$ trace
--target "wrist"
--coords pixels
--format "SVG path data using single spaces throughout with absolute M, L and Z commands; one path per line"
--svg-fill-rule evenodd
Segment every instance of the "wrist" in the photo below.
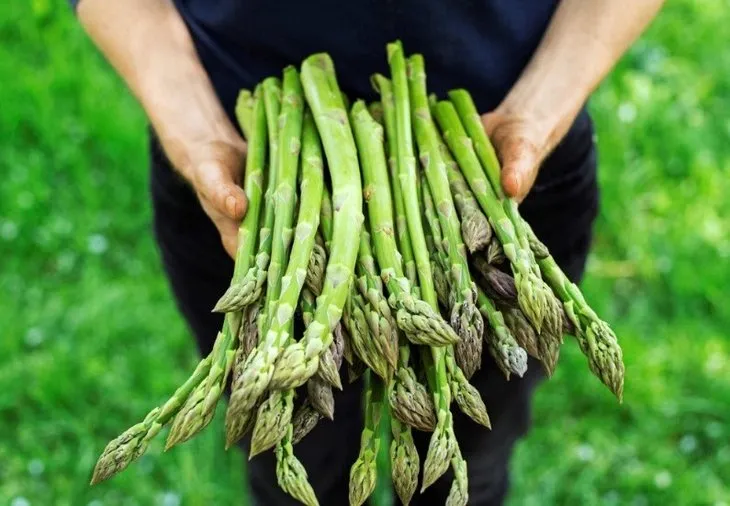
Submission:
M 140 100 L 167 156 L 175 168 L 185 177 L 190 180 L 200 154 L 210 146 L 216 144 L 226 144 L 244 150 L 245 144 L 224 110 L 206 73 L 195 54 L 181 56 L 180 52 L 176 51 L 176 57 L 166 60 L 170 62 L 150 70 L 140 88 Z
M 552 79 L 550 71 L 541 71 L 539 75 L 528 71 L 522 76 L 497 108 L 495 112 L 508 117 L 518 118 L 531 127 L 534 136 L 542 145 L 542 157 L 546 156 L 557 145 L 567 132 L 590 95 L 590 87 L 561 72 Z

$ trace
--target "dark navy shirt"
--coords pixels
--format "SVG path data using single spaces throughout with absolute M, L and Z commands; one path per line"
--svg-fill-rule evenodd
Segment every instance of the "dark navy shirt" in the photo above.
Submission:
M 226 110 L 232 118 L 236 96 L 241 88 L 252 88 L 265 77 L 279 74 L 287 64 L 297 65 L 311 53 L 326 51 L 332 56 L 341 88 L 352 98 L 375 98 L 368 79 L 373 72 L 388 73 L 385 44 L 398 38 L 403 42 L 406 54 L 422 53 L 425 58 L 428 87 L 442 98 L 449 89 L 462 86 L 471 92 L 480 111 L 487 112 L 499 103 L 517 79 L 538 45 L 558 4 L 558 0 L 215 0 L 174 0 L 192 35 L 200 57 Z M 570 137 L 591 135 L 584 110 L 578 120 L 583 122 L 580 136 L 573 127 Z M 586 146 L 585 138 L 577 144 Z

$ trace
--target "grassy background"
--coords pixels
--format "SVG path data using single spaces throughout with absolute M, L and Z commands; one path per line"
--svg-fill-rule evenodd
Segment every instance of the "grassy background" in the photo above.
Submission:
M 62 0 L 0 3 L 0 322 L 0 505 L 23 506 L 182 505 L 241 504 L 243 467 L 239 453 L 224 453 L 220 418 L 196 440 L 162 456 L 159 440 L 142 459 L 115 480 L 92 489 L 86 485 L 93 463 L 106 442 L 171 392 L 197 361 L 195 350 L 170 296 L 150 233 L 143 113 L 86 39 Z M 596 240 L 584 288 L 588 299 L 617 329 L 626 353 L 627 379 L 625 403 L 619 407 L 591 375 L 573 343 L 566 345 L 557 376 L 537 393 L 533 431 L 516 451 L 512 505 L 590 504 L 643 506 L 652 505 L 730 505 L 730 344 L 727 339 L 730 312 L 725 303 L 730 277 L 730 53 L 726 49 L 727 1 L 675 0 L 601 87 L 591 103 L 598 129 L 603 203 Z

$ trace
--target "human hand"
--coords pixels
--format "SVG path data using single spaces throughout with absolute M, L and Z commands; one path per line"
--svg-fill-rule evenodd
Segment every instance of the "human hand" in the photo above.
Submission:
M 236 252 L 238 227 L 246 211 L 246 196 L 239 184 L 242 178 L 246 148 L 246 144 L 226 114 L 198 57 L 192 39 L 185 23 L 173 3 L 166 0 L 128 0 L 124 2 L 109 2 L 102 0 L 84 0 L 79 3 L 78 14 L 84 27 L 99 48 L 116 69 L 140 101 L 171 164 L 193 187 L 204 210 L 218 229 L 224 249 L 234 258 Z
M 499 107 L 493 111 L 482 116 L 482 120 L 485 130 L 491 141 L 500 162 L 502 187 L 507 195 L 520 202 L 527 196 L 535 181 L 541 164 L 554 147 L 554 138 L 563 136 L 565 131 L 556 136 L 542 126 L 541 122 L 527 114 L 509 111 Z
M 185 158 L 186 162 L 182 163 L 171 160 L 173 164 L 190 184 L 196 193 L 202 208 L 216 227 L 220 235 L 223 247 L 231 257 L 235 257 L 238 239 L 238 227 L 245 214 L 247 207 L 246 195 L 240 185 L 245 161 L 246 145 L 242 138 L 236 136 L 230 139 L 217 139 L 186 145 L 185 150 L 188 154 Z

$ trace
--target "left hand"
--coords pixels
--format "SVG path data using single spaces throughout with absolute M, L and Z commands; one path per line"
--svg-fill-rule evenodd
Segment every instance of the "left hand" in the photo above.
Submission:
M 501 165 L 501 180 L 505 193 L 519 202 L 525 198 L 531 189 L 536 179 L 541 164 L 554 147 L 551 133 L 542 127 L 540 122 L 526 114 L 508 112 L 499 107 L 492 112 L 483 115 L 482 120 L 485 130 L 493 145 Z

